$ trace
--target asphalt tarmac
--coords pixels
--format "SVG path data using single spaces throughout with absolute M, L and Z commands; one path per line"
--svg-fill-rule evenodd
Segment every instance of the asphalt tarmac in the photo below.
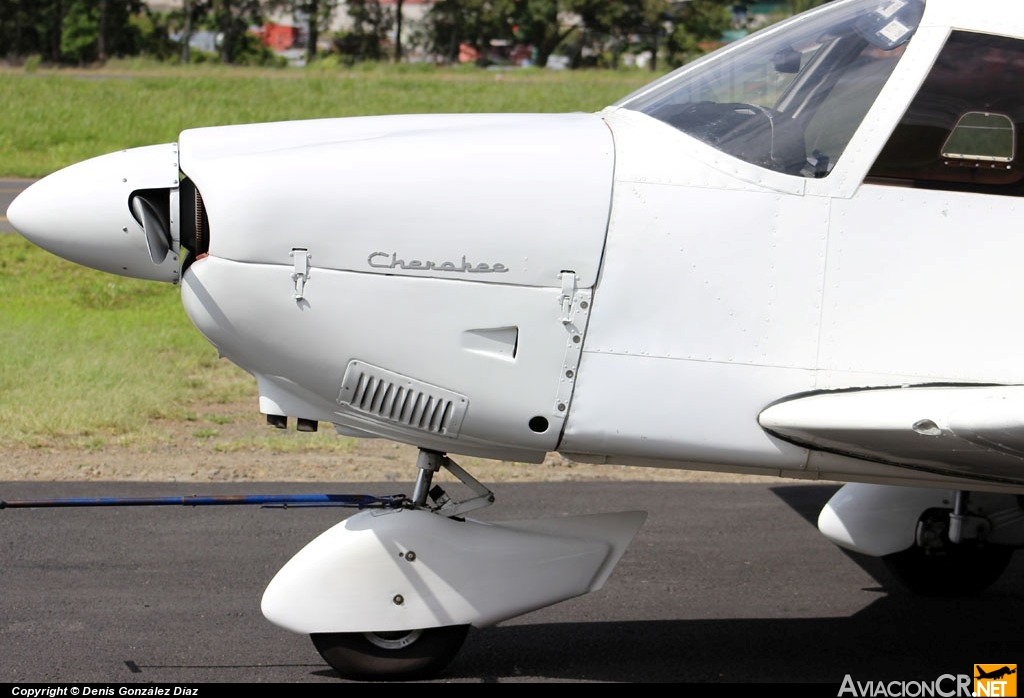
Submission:
M 35 180 L 17 179 L 0 179 L 0 233 L 7 233 L 16 232 L 9 222 L 6 216 L 7 208 L 18 194 Z
M 642 509 L 650 516 L 603 589 L 487 628 L 472 630 L 460 654 L 433 683 L 635 682 L 827 684 L 827 695 L 835 695 L 847 675 L 858 681 L 935 681 L 945 675 L 970 675 L 975 664 L 1013 664 L 1024 658 L 1019 622 L 1024 618 L 1024 561 L 1019 554 L 1006 574 L 982 596 L 965 600 L 920 599 L 896 587 L 879 561 L 843 553 L 816 530 L 815 517 L 836 486 L 782 482 L 776 484 L 611 483 L 492 484 L 498 503 L 472 516 L 493 520 Z M 272 509 L 244 506 L 6 509 L 0 512 L 0 684 L 145 684 L 188 685 L 238 683 L 345 684 L 321 658 L 308 638 L 273 626 L 259 611 L 263 589 L 281 566 L 308 541 L 353 511 L 345 509 Z M 0 498 L 10 501 L 48 497 L 181 496 L 195 494 L 329 492 L 391 494 L 406 491 L 405 485 L 192 485 L 109 483 L 0 483 Z

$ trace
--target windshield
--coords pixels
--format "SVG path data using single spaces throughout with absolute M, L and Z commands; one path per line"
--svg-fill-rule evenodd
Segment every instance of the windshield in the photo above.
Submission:
M 762 167 L 804 177 L 825 177 L 835 164 L 895 66 L 923 13 L 924 0 L 840 0 L 761 32 L 738 44 L 677 70 L 619 101 L 616 106 L 646 113 L 729 154 Z

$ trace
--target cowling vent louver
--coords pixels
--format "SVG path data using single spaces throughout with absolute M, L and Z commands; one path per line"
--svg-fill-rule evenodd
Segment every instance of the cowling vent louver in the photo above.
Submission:
M 442 436 L 454 437 L 458 435 L 468 404 L 466 397 L 448 390 L 378 367 L 354 359 L 348 365 L 337 399 L 338 403 L 377 420 Z

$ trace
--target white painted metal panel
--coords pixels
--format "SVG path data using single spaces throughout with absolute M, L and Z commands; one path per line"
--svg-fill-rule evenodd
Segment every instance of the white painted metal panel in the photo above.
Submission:
M 759 411 L 778 396 L 809 390 L 814 379 L 811 371 L 642 356 L 584 352 L 575 396 L 559 451 L 569 457 L 599 454 L 604 462 L 678 467 L 684 463 L 742 466 L 746 470 L 777 474 L 780 468 L 803 469 L 806 459 L 806 450 L 770 436 L 756 423 Z
M 448 452 L 536 462 L 555 446 L 565 412 L 558 407 L 567 368 L 576 370 L 572 339 L 581 329 L 561 321 L 560 290 L 357 273 L 317 269 L 311 273 L 302 301 L 294 298 L 290 267 L 236 262 L 209 256 L 191 265 L 182 282 L 183 304 L 191 320 L 222 354 L 258 377 L 269 403 L 286 408 L 289 416 L 325 421 Z M 338 400 L 344 377 L 353 359 L 468 398 L 457 439 L 374 418 Z M 544 430 L 529 426 L 535 416 L 548 422 Z M 274 327 L 267 327 L 267 317 L 274 317 Z M 480 334 L 491 337 L 482 344 Z
M 676 131 L 665 145 L 669 131 L 646 129 L 639 118 L 619 119 L 617 113 L 609 116 L 620 152 L 631 154 L 620 159 L 604 265 L 595 296 L 572 410 L 559 451 L 571 454 L 608 454 L 610 462 L 627 462 L 633 458 L 740 464 L 769 471 L 802 466 L 806 452 L 766 435 L 757 423 L 758 412 L 780 396 L 812 389 L 817 350 L 829 200 L 753 186 L 751 176 L 719 187 L 720 169 L 696 158 L 702 151 L 684 145 L 677 159 L 665 158 L 673 143 L 694 140 Z M 653 183 L 643 175 L 643 162 L 656 163 Z M 716 186 L 702 186 L 710 178 Z
M 951 26 L 956 29 L 965 29 L 1009 36 L 1017 36 L 1024 35 L 1024 15 L 1021 11 L 1019 0 L 975 0 L 971 3 L 960 0 L 927 0 L 925 4 L 925 13 L 922 19 L 922 25 Z
M 639 112 L 611 107 L 600 113 L 614 131 L 616 143 L 616 178 L 620 180 L 731 190 L 756 191 L 775 191 L 797 194 L 804 192 L 807 180 L 762 168 L 734 157 L 681 132 L 668 124 Z
M 931 381 L 1024 382 L 1024 324 L 1013 321 L 1024 293 L 1024 237 L 1017 228 L 1006 223 L 1021 216 L 1022 204 L 1016 197 L 968 195 L 964 193 L 865 185 L 851 201 L 833 201 L 823 321 L 821 365 L 823 386 L 842 384 L 842 373 L 868 373 Z
M 181 133 L 181 167 L 201 191 L 210 222 L 210 253 L 225 259 L 284 265 L 293 246 L 309 249 L 313 267 L 413 276 L 444 276 L 475 281 L 538 286 L 559 286 L 561 270 L 574 270 L 580 286 L 592 287 L 598 272 L 610 202 L 613 150 L 611 136 L 601 118 L 592 114 L 526 115 L 425 115 L 315 120 L 299 125 L 266 124 L 189 130 Z
M 692 185 L 708 175 L 708 166 L 691 155 L 675 158 L 671 172 L 664 164 L 666 147 L 658 148 L 649 131 L 632 121 L 611 120 L 618 149 L 633 156 L 621 158 L 616 173 L 616 185 L 605 260 L 583 351 L 757 365 L 813 368 L 816 358 L 828 220 L 829 200 L 763 190 L 710 188 Z M 637 153 L 658 164 L 661 176 L 653 183 L 643 176 Z M 695 140 L 671 129 L 674 140 L 686 142 Z

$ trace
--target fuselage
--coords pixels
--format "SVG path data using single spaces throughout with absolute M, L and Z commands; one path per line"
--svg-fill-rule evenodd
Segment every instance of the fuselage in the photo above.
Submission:
M 1024 26 L 1007 3 L 992 1 L 990 13 L 970 12 L 953 2 L 842 0 L 683 68 L 598 113 L 383 116 L 190 129 L 176 143 L 114 154 L 73 166 L 34 186 L 13 205 L 8 218 L 27 236 L 61 255 L 108 271 L 179 283 L 187 315 L 220 353 L 256 377 L 261 411 L 274 418 L 330 423 L 341 433 L 392 439 L 447 453 L 536 462 L 553 450 L 579 460 L 897 483 L 1019 488 L 1024 482 L 1024 421 L 1013 416 L 1024 381 L 1024 329 L 1007 317 L 1024 284 L 1016 269 L 1024 244 L 1013 232 L 1021 186 L 1019 129 L 1024 105 L 1006 80 L 1021 63 Z M 48 204 L 70 189 L 77 193 L 69 205 L 98 222 L 88 241 Z M 966 82 L 954 70 L 984 54 L 986 62 Z

